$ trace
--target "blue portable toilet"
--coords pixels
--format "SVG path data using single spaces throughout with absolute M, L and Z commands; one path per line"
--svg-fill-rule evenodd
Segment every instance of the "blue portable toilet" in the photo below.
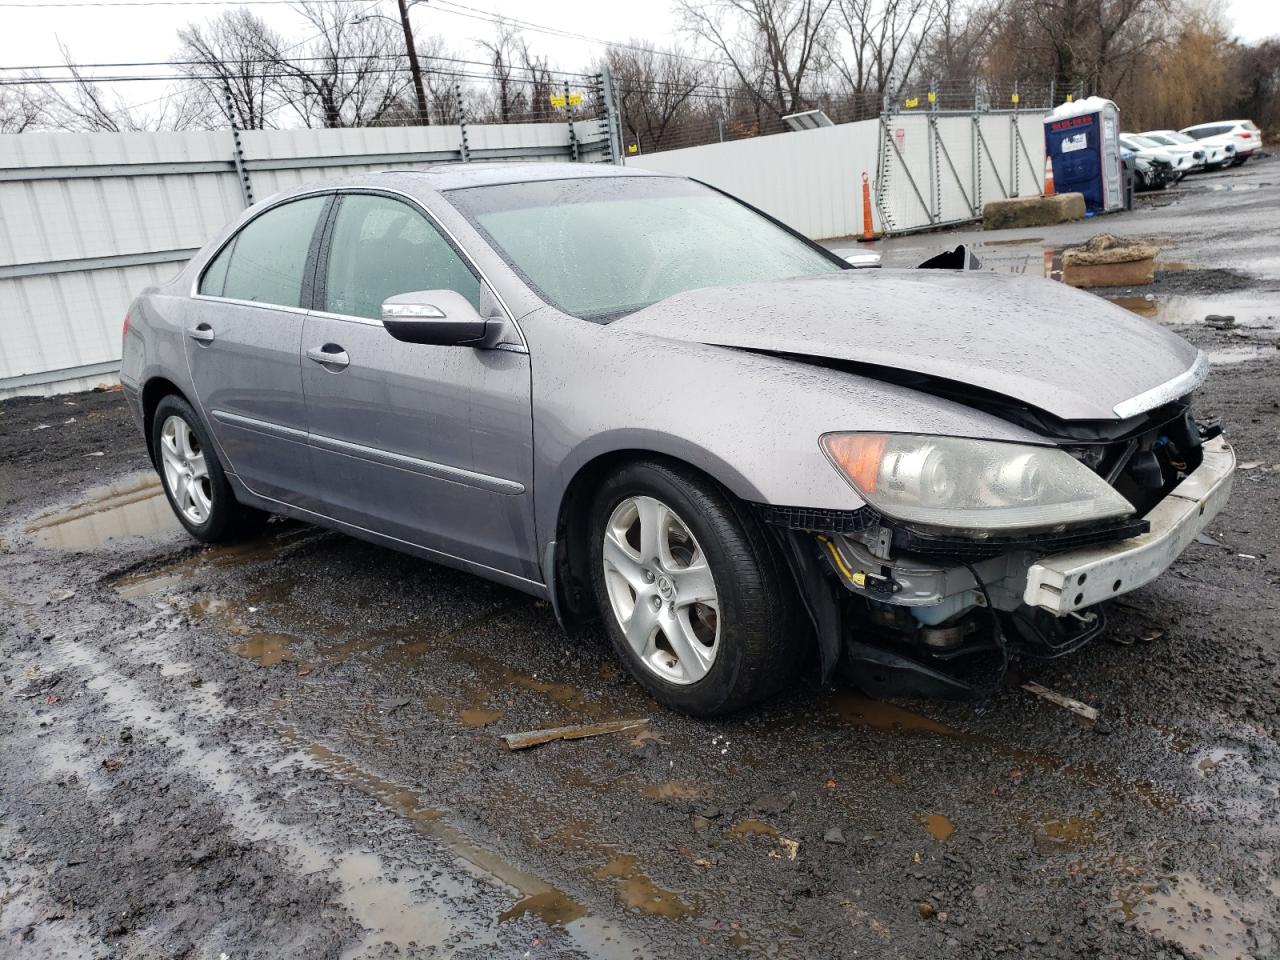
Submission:
M 1087 210 L 1094 212 L 1109 212 L 1124 209 L 1124 192 L 1119 131 L 1119 112 L 1114 102 L 1100 97 L 1090 97 L 1077 101 L 1063 103 L 1047 115 L 1044 122 L 1045 150 L 1053 166 L 1054 188 L 1057 193 L 1077 192 L 1083 195 Z

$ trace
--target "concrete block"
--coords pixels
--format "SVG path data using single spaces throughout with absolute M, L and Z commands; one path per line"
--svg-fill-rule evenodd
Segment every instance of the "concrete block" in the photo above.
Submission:
M 1078 193 L 1068 193 L 1047 197 L 1021 197 L 991 201 L 984 206 L 983 229 L 997 229 L 1041 226 L 1082 219 L 1085 215 L 1086 209 L 1083 196 Z

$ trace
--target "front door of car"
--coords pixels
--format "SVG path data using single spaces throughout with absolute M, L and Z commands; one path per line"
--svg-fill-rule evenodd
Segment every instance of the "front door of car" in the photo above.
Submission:
M 253 218 L 226 244 L 203 273 L 185 321 L 185 350 L 197 400 L 229 470 L 256 494 L 309 509 L 316 508 L 306 434 L 306 414 L 302 391 L 300 352 L 306 314 L 302 306 L 314 243 L 332 196 L 318 195 L 282 203 Z
M 399 198 L 373 193 L 342 194 L 330 217 L 318 262 L 312 312 L 307 318 L 303 341 L 303 377 L 313 466 L 331 517 L 390 537 L 527 579 L 540 580 L 532 518 L 532 441 L 529 356 L 521 347 L 491 349 L 406 343 L 395 340 L 381 324 L 381 305 L 388 297 L 411 291 L 447 289 L 460 293 L 488 317 L 501 310 L 468 262 L 420 210 Z

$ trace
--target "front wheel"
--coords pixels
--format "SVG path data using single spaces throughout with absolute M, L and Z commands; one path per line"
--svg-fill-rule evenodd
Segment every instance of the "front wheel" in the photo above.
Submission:
M 792 622 L 793 598 L 788 570 L 755 518 L 712 482 L 681 466 L 642 460 L 626 466 L 603 484 L 594 502 L 590 530 L 591 570 L 598 606 L 613 645 L 636 679 L 667 707 L 696 716 L 723 715 L 756 703 L 773 693 L 792 677 L 801 651 Z
M 208 543 L 224 542 L 243 538 L 259 531 L 268 518 L 267 514 L 239 503 L 236 499 L 202 423 L 189 404 L 174 394 L 161 399 L 152 418 L 152 438 L 157 468 L 168 500 L 181 524 L 193 537 Z

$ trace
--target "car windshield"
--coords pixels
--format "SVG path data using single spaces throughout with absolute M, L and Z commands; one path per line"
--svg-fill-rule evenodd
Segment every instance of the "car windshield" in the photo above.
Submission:
M 1175 145 L 1177 142 L 1170 137 L 1156 134 L 1145 134 L 1143 138 L 1162 145 Z
M 488 238 L 501 255 L 542 298 L 570 315 L 605 323 L 672 295 L 693 289 L 799 277 L 845 269 L 842 262 L 739 202 L 691 180 L 662 177 L 593 177 L 466 188 L 448 192 L 448 198 Z
M 1130 140 L 1136 144 L 1143 148 L 1158 148 L 1162 145 L 1157 141 L 1145 136 L 1135 135 L 1130 135 Z
M 1163 135 L 1170 140 L 1176 143 L 1193 143 L 1194 139 L 1191 137 L 1181 133 L 1170 133 Z

